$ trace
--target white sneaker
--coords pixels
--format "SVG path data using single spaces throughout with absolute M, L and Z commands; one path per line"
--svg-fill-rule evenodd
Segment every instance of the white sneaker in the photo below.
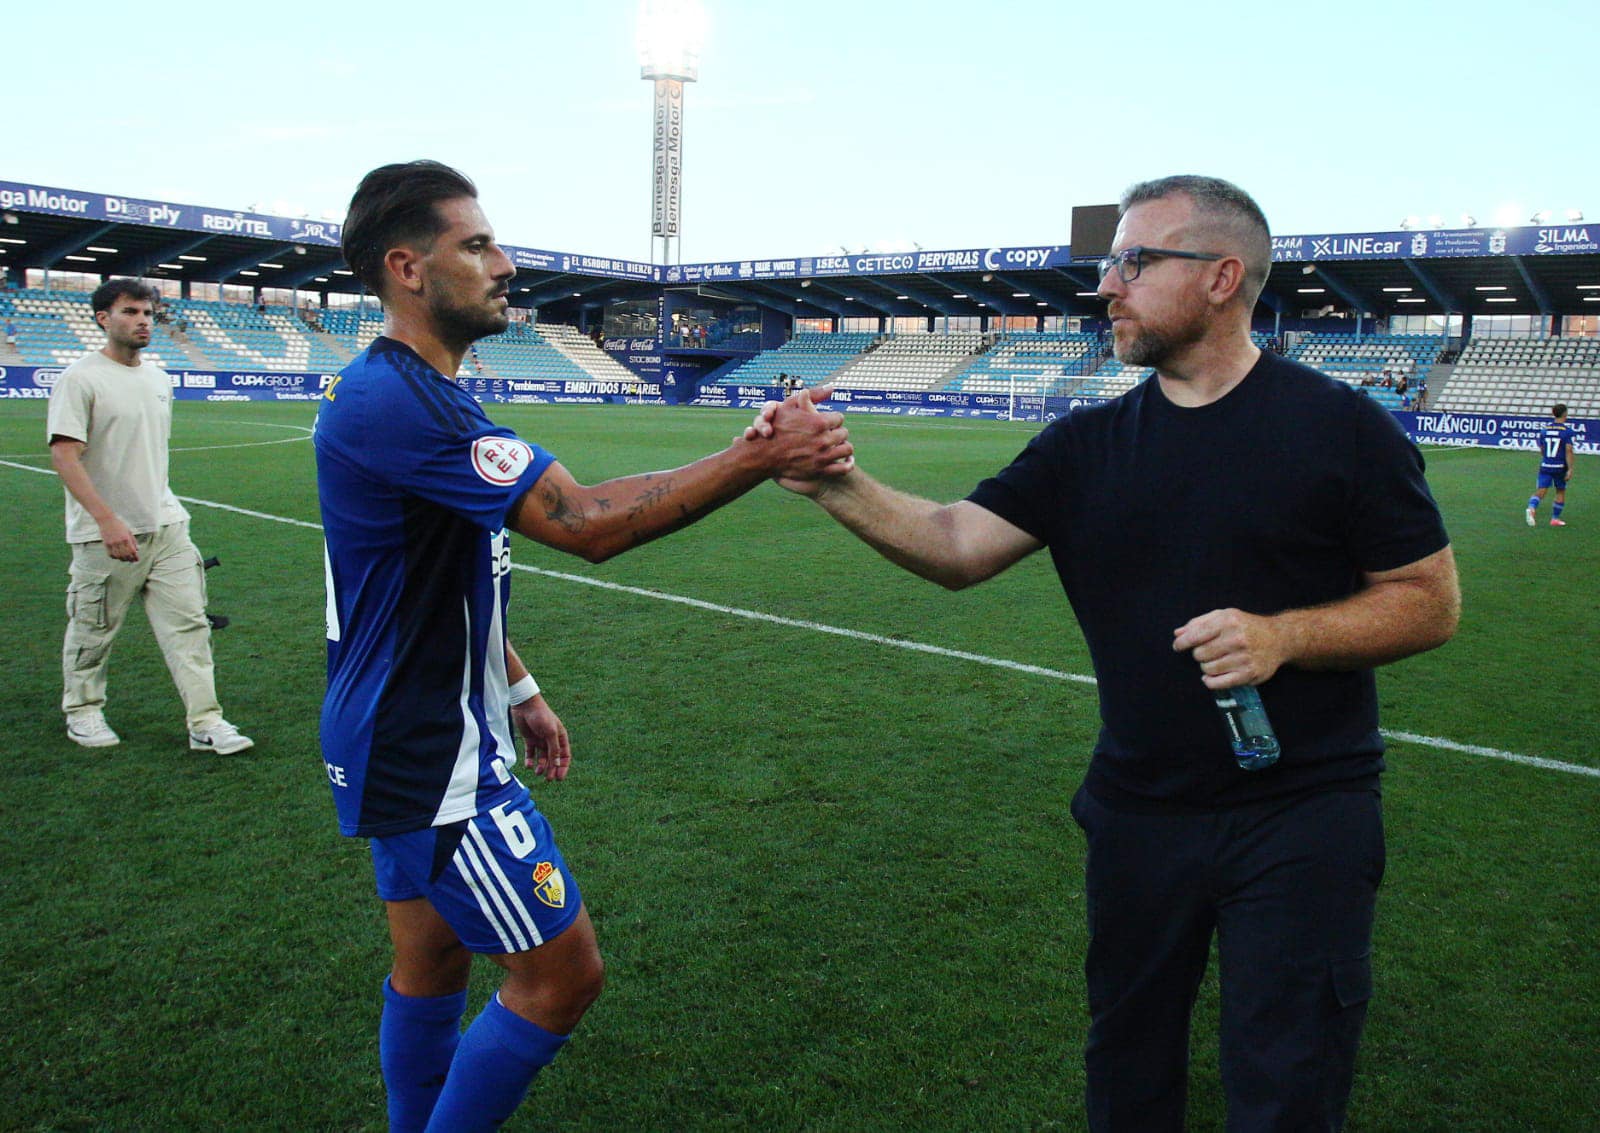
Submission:
M 1527 508 L 1525 511 L 1526 524 L 1531 527 L 1536 525 L 1535 512 L 1533 508 Z
M 68 737 L 79 745 L 89 748 L 100 748 L 114 746 L 120 743 L 120 738 L 107 723 L 102 713 L 94 712 L 67 721 L 66 730 Z
M 190 749 L 200 751 L 210 751 L 220 754 L 233 754 L 253 747 L 255 741 L 240 733 L 237 727 L 224 720 L 219 720 L 211 725 L 189 735 Z

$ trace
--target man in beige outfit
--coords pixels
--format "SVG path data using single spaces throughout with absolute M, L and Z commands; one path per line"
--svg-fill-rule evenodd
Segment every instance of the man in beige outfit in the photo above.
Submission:
M 121 741 L 105 720 L 106 669 L 111 647 L 133 598 L 140 597 L 185 707 L 191 749 L 227 754 L 249 749 L 254 743 L 224 719 L 215 692 L 209 625 L 205 616 L 204 567 L 188 533 L 188 514 L 167 485 L 172 392 L 170 376 L 141 358 L 152 332 L 155 291 L 139 281 L 123 279 L 101 285 L 91 299 L 96 321 L 107 334 L 106 346 L 67 367 L 50 396 L 47 429 L 53 464 L 66 490 L 66 538 L 72 549 L 63 658 L 64 692 L 62 704 L 69 738 L 84 747 L 109 747 Z

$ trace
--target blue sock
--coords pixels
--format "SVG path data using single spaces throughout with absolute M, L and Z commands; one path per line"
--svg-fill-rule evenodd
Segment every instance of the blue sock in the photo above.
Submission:
M 447 1077 L 460 1039 L 460 1022 L 466 1006 L 467 992 L 439 997 L 412 997 L 395 992 L 387 976 L 383 984 L 384 1005 L 379 1030 L 380 1060 L 386 1089 L 391 1133 L 420 1133 L 425 1129 Z
M 1564 502 L 1557 502 L 1553 504 L 1552 518 L 1558 518 L 1561 516 L 1564 509 Z
M 518 1107 L 539 1070 L 553 1060 L 569 1036 L 556 1035 L 504 1008 L 496 994 L 464 1033 L 444 1087 L 427 1128 L 434 1133 L 462 1133 L 498 1129 Z
M 1541 501 L 1538 496 L 1531 496 L 1528 504 L 1528 508 L 1535 511 L 1537 510 Z

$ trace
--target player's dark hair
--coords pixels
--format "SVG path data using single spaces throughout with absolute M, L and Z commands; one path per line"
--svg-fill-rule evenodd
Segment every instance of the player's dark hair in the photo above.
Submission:
M 445 201 L 478 195 L 474 183 L 461 172 L 431 159 L 384 165 L 366 174 L 352 198 L 342 230 L 342 250 L 348 267 L 368 290 L 382 298 L 383 262 L 388 251 L 402 243 L 419 242 L 426 248 L 446 227 L 435 206 Z
M 94 313 L 110 310 L 120 298 L 126 296 L 138 301 L 146 301 L 154 305 L 158 302 L 158 295 L 154 287 L 136 279 L 122 278 L 111 280 L 102 284 L 93 291 L 91 298 L 91 308 Z
M 1219 251 L 1238 256 L 1246 267 L 1246 280 L 1238 293 L 1248 307 L 1253 307 L 1265 285 L 1272 263 L 1272 252 L 1269 226 L 1263 211 L 1250 195 L 1235 185 L 1219 178 L 1197 175 L 1174 175 L 1133 185 L 1123 194 L 1119 206 L 1119 218 L 1135 205 L 1182 194 L 1192 201 L 1201 223 L 1219 231 L 1218 236 L 1229 246 L 1194 250 Z
M 1566 416 L 1567 412 L 1567 406 L 1563 403 L 1556 403 L 1552 408 L 1552 416 L 1555 418 L 1561 418 Z

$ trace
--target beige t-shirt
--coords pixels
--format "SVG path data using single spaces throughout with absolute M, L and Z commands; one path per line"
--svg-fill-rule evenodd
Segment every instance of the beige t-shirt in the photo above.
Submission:
M 154 364 L 127 367 L 96 351 L 69 365 L 58 378 L 49 400 L 46 441 L 55 435 L 85 442 L 81 460 L 96 490 L 136 536 L 190 518 L 168 486 L 168 447 L 171 423 L 172 384 L 169 375 Z M 66 541 L 73 544 L 100 540 L 98 523 L 70 493 L 66 492 Z

